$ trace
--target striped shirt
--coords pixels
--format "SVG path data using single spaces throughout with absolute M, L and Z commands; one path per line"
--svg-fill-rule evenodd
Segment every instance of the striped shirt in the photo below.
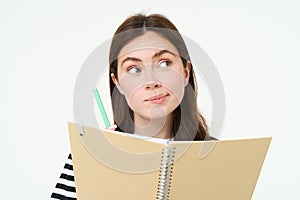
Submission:
M 76 191 L 74 177 L 73 167 L 71 154 L 69 154 L 68 158 L 65 164 L 62 172 L 57 183 L 53 192 L 51 195 L 51 199 L 70 200 L 76 200 Z

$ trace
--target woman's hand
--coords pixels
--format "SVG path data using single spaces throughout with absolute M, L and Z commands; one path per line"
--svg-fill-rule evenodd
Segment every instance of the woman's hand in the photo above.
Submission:
M 115 124 L 114 124 L 109 127 L 105 129 L 116 131 L 115 130 L 117 127 L 117 125 Z

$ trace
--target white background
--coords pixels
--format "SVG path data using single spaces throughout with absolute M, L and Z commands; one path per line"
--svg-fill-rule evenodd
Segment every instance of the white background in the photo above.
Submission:
M 98 1 L 19 1 L 13 0 L 0 2 L 0 118 L 1 134 L 0 195 L 0 199 L 22 199 L 39 200 L 48 198 L 57 181 L 69 151 L 67 122 L 73 120 L 72 111 L 72 98 L 75 80 L 82 64 L 91 52 L 100 44 L 111 37 L 117 27 L 127 16 L 142 11 L 146 13 L 158 12 L 170 18 L 182 33 L 197 42 L 209 55 L 218 69 L 224 85 L 226 97 L 226 118 L 221 138 L 231 138 L 273 136 L 272 142 L 264 164 L 253 196 L 254 200 L 267 199 L 300 199 L 299 181 L 300 177 L 299 143 L 300 139 L 298 123 L 299 103 L 300 66 L 299 53 L 300 18 L 298 1 L 233 1 L 194 1 L 190 0 L 180 1 L 173 0 L 153 1 L 120 1 L 113 0 L 102 3 Z

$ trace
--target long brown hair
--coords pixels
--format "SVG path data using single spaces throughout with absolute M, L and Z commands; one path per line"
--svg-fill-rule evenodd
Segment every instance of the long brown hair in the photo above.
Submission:
M 184 67 L 186 67 L 190 59 L 184 40 L 175 26 L 171 21 L 164 16 L 159 14 L 152 14 L 147 16 L 143 14 L 136 14 L 126 19 L 118 28 L 115 33 L 111 43 L 109 56 L 110 70 L 109 76 L 112 72 L 118 80 L 117 65 L 118 67 L 117 59 L 122 48 L 129 42 L 135 38 L 142 35 L 148 31 L 154 31 L 171 42 L 177 49 L 181 58 Z M 173 112 L 173 119 L 172 134 L 175 140 L 204 140 L 209 138 L 207 125 L 204 117 L 200 113 L 197 106 L 197 90 L 196 79 L 192 64 L 191 65 L 189 83 L 185 88 L 184 96 L 181 103 Z M 125 98 L 119 91 L 110 77 L 110 92 L 114 117 L 114 123 L 118 126 L 117 130 L 130 133 L 134 132 L 134 125 L 133 112 L 129 107 Z

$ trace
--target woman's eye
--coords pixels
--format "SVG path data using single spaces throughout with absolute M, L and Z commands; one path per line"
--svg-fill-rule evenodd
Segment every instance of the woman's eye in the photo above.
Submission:
M 130 67 L 129 67 L 128 71 L 127 69 L 128 73 L 129 73 L 133 74 L 141 72 L 141 69 L 138 68 L 140 67 L 134 66 Z
M 166 68 L 170 66 L 171 62 L 166 60 L 165 60 L 161 62 L 160 61 L 159 66 L 161 68 Z

